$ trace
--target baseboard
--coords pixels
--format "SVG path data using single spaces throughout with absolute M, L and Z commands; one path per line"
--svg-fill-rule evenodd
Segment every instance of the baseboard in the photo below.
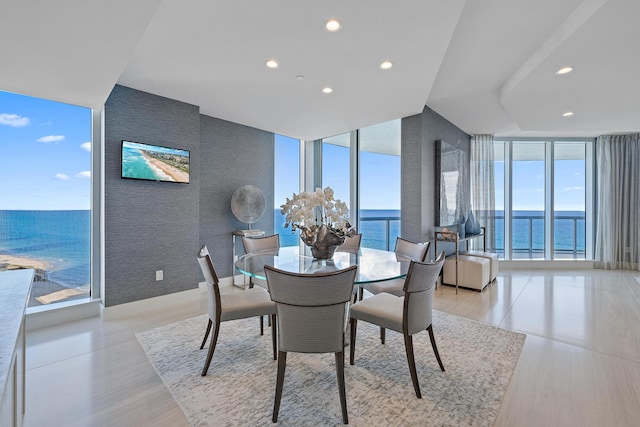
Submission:
M 45 307 L 33 307 L 27 308 L 25 319 L 25 326 L 27 331 L 60 324 L 100 315 L 102 307 L 102 301 L 98 299 L 94 300 L 86 300 L 75 302 L 61 303 L 57 303 L 54 308 L 49 306 Z
M 105 321 L 129 316 L 133 313 L 141 313 L 147 310 L 156 310 L 164 307 L 169 308 L 179 303 L 194 303 L 201 299 L 206 291 L 206 285 L 202 281 L 197 288 L 189 290 L 146 299 L 104 308 L 101 300 L 82 301 L 56 304 L 55 306 L 39 307 L 32 307 L 27 309 L 25 325 L 27 331 L 97 316 L 101 316 Z M 233 281 L 232 276 L 219 279 L 221 287 L 232 287 Z
M 513 270 L 593 270 L 595 262 L 592 260 L 499 260 L 499 269 L 504 271 Z

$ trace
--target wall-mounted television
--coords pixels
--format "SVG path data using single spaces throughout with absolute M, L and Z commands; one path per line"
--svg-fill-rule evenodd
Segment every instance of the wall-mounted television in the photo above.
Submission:
M 186 150 L 146 144 L 123 140 L 121 152 L 121 178 L 183 183 L 189 183 L 190 167 L 190 152 Z

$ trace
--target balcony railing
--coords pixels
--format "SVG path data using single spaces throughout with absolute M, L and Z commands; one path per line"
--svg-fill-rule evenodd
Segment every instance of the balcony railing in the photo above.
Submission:
M 517 214 L 512 217 L 512 237 L 511 242 L 513 258 L 533 258 L 544 257 L 544 217 L 539 215 L 529 215 Z M 584 215 L 557 214 L 554 218 L 554 258 L 564 258 L 583 259 L 585 255 L 585 220 Z M 504 256 L 504 215 L 496 215 L 496 251 Z
M 363 234 L 363 246 L 377 249 L 392 250 L 392 241 L 395 245 L 395 239 L 399 234 L 399 228 L 400 216 L 378 216 L 376 217 L 360 217 L 361 231 Z M 397 222 L 397 227 L 392 227 L 392 223 Z

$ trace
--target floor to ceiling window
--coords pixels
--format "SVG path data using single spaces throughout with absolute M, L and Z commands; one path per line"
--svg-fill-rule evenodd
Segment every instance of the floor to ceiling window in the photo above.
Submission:
M 400 233 L 400 149 L 401 141 L 400 136 L 401 120 L 393 120 L 335 136 L 322 139 L 322 153 L 321 157 L 322 171 L 322 187 L 330 186 L 334 189 L 335 197 L 345 201 L 349 207 L 352 221 L 362 235 L 362 247 L 393 250 L 396 238 Z
M 334 197 L 345 202 L 351 210 L 351 178 L 352 168 L 350 167 L 351 161 L 351 133 L 346 133 L 322 139 L 322 187 L 331 187 L 334 191 Z
M 36 272 L 28 307 L 42 306 L 55 307 L 58 303 L 90 298 L 91 252 L 91 151 L 92 110 L 86 108 L 0 91 L 0 145 L 2 152 L 0 159 L 0 182 L 2 189 L 0 200 L 0 270 L 23 268 L 34 268 Z
M 512 259 L 525 259 L 544 258 L 545 234 L 545 142 L 513 142 L 512 149 L 512 187 L 511 198 L 512 202 L 511 237 Z
M 593 218 L 592 211 L 591 168 L 593 144 L 588 140 L 496 140 L 494 144 L 496 199 L 496 245 L 498 254 L 505 259 L 589 259 L 592 253 L 591 229 Z
M 299 193 L 300 189 L 300 141 L 296 139 L 275 134 L 274 179 L 274 232 L 280 235 L 280 242 L 281 246 L 290 246 L 298 244 L 299 240 L 299 236 L 298 232 L 292 232 L 290 228 L 284 228 L 285 218 L 281 213 L 280 206 L 285 203 L 287 198 L 291 198 L 294 193 Z
M 359 176 L 359 230 L 363 235 L 362 246 L 393 251 L 397 235 L 400 236 L 400 196 L 401 190 L 400 159 L 401 141 L 400 134 L 401 120 L 395 120 L 364 128 L 359 131 L 359 148 L 360 154 L 359 167 L 360 171 Z

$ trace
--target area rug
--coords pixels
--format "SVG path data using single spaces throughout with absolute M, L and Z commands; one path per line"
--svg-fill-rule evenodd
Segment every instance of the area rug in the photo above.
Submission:
M 414 336 L 417 371 L 423 398 L 416 399 L 407 364 L 402 334 L 387 330 L 386 344 L 381 346 L 378 327 L 362 322 L 358 324 L 355 365 L 350 366 L 346 355 L 345 376 L 349 424 L 358 426 L 492 426 L 524 344 L 525 335 L 498 328 L 442 312 L 434 311 L 433 327 L 437 344 L 446 372 L 440 370 L 432 350 L 427 331 Z M 260 337 L 257 318 L 225 322 L 221 326 L 219 339 L 207 377 L 200 376 L 208 348 L 199 349 L 208 318 L 203 315 L 140 333 L 136 336 L 154 367 L 193 426 L 270 426 L 278 363 L 272 359 L 270 328 Z M 329 426 L 342 424 L 333 355 L 301 354 L 289 353 L 288 360 L 278 426 Z

